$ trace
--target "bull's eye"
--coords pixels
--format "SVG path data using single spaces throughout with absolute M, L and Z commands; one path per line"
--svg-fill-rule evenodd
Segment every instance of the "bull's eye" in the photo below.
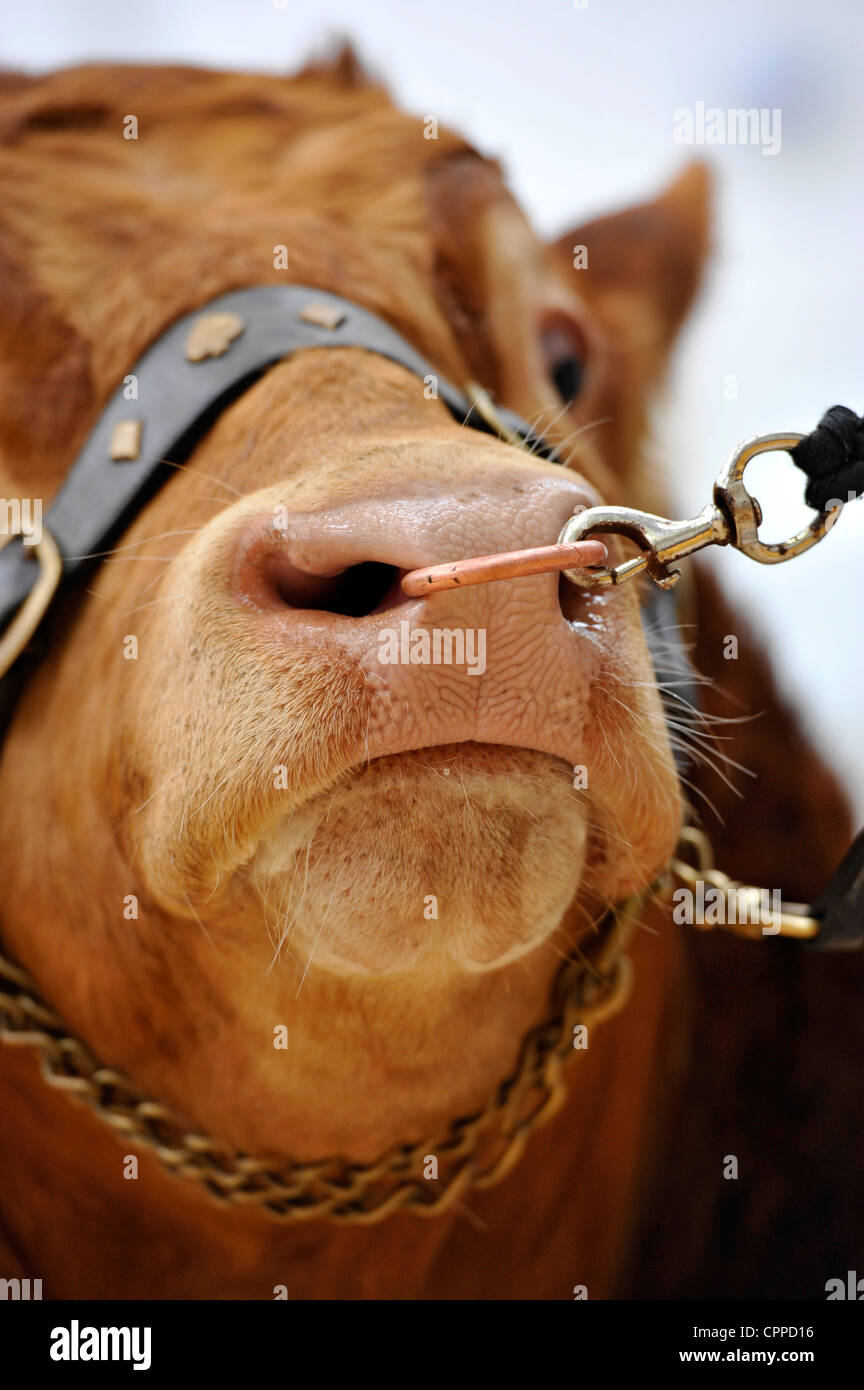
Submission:
M 576 322 L 564 316 L 554 316 L 545 321 L 540 330 L 541 349 L 547 374 L 563 403 L 568 405 L 574 402 L 581 392 L 585 373 L 586 350 L 584 337 Z

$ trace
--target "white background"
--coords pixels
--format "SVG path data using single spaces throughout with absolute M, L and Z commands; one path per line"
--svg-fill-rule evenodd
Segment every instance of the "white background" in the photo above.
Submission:
M 669 397 L 657 422 L 658 453 L 675 477 L 680 506 L 694 513 L 709 499 L 711 481 L 732 446 L 753 432 L 812 429 L 825 407 L 836 402 L 864 411 L 864 277 L 861 270 L 864 101 L 864 4 L 856 0 L 591 0 L 581 9 L 570 0 L 286 0 L 97 0 L 3 0 L 0 63 L 36 70 L 93 58 L 192 62 L 288 72 L 335 34 L 348 34 L 406 107 L 461 129 L 479 148 L 503 158 L 512 186 L 540 230 L 550 233 L 651 193 L 693 152 L 673 143 L 673 111 L 692 106 L 781 108 L 782 148 L 774 158 L 753 147 L 715 146 L 705 150 L 719 175 L 717 250 L 707 291 L 681 345 Z M 798 561 L 768 569 L 725 550 L 712 561 L 728 585 L 744 599 L 784 681 L 864 813 L 864 736 L 857 722 L 864 642 L 864 500 L 848 507 L 826 543 Z M 805 514 L 791 464 L 776 456 L 759 464 L 758 490 L 771 540 L 798 526 Z M 724 398 L 724 381 L 737 377 L 738 399 Z

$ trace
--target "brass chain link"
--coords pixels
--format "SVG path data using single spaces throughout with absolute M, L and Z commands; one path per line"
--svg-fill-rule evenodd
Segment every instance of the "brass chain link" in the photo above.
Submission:
M 574 1030 L 577 1024 L 594 1025 L 611 1016 L 625 1004 L 631 981 L 630 960 L 623 954 L 644 895 L 635 895 L 605 916 L 593 953 L 564 961 L 552 988 L 552 1016 L 525 1035 L 515 1072 L 496 1086 L 483 1108 L 453 1121 L 443 1133 L 419 1142 L 394 1145 L 370 1165 L 335 1157 L 309 1162 L 263 1158 L 232 1150 L 198 1130 L 166 1106 L 143 1095 L 127 1075 L 101 1064 L 84 1043 L 69 1034 L 62 1019 L 41 999 L 31 976 L 0 954 L 0 1042 L 31 1047 L 40 1053 L 43 1079 L 93 1110 L 122 1141 L 148 1149 L 171 1174 L 198 1181 L 218 1202 L 257 1208 L 278 1221 L 295 1222 L 319 1218 L 345 1224 L 371 1224 L 403 1208 L 428 1217 L 446 1211 L 470 1188 L 484 1189 L 502 1180 L 517 1163 L 531 1133 L 557 1110 L 566 1095 L 562 1067 L 576 1053 Z M 424 1166 L 431 1156 L 438 1160 L 438 1178 L 424 1178 Z
M 669 896 L 677 885 L 692 893 L 702 884 L 703 889 L 715 889 L 727 910 L 716 920 L 692 921 L 688 924 L 701 931 L 722 930 L 750 940 L 762 940 L 767 936 L 777 935 L 797 940 L 812 940 L 819 935 L 820 923 L 806 903 L 783 903 L 778 911 L 770 901 L 770 891 L 734 879 L 715 867 L 713 851 L 708 835 L 697 827 L 689 825 L 682 828 L 676 850 L 656 888 L 661 896 Z

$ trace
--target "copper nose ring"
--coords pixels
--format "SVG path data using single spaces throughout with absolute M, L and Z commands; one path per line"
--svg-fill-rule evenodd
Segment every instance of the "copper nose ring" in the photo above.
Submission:
M 403 591 L 408 597 L 421 597 L 429 593 L 547 572 L 603 565 L 607 557 L 606 546 L 600 541 L 586 540 L 565 544 L 559 544 L 477 557 L 413 570 L 405 575 L 400 583 Z

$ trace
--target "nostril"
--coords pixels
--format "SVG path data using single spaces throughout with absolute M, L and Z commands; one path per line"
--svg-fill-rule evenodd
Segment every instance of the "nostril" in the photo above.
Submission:
M 328 576 L 310 574 L 297 568 L 282 556 L 271 556 L 265 568 L 265 583 L 279 602 L 292 608 L 326 612 L 348 617 L 364 617 L 380 609 L 391 606 L 390 599 L 396 594 L 395 601 L 403 601 L 399 584 L 403 571 L 382 562 L 365 561 Z
M 240 535 L 227 576 L 229 587 L 240 603 L 277 614 L 288 608 L 297 611 L 318 612 L 358 619 L 406 602 L 399 583 L 408 569 L 364 556 L 358 537 L 332 536 L 317 537 L 308 525 L 302 534 L 288 534 L 281 528 L 277 529 L 269 517 L 257 518 Z
M 368 616 L 381 606 L 394 586 L 398 587 L 401 571 L 392 566 L 377 561 L 367 561 L 350 567 L 339 574 L 320 582 L 320 591 L 316 596 L 308 591 L 300 603 L 292 584 L 280 584 L 279 591 L 283 601 L 293 607 L 303 607 L 350 617 Z M 307 581 L 311 576 L 303 576 Z
M 581 615 L 581 603 L 582 591 L 568 580 L 563 573 L 559 576 L 558 591 L 559 604 L 564 618 L 569 622 L 576 622 Z

